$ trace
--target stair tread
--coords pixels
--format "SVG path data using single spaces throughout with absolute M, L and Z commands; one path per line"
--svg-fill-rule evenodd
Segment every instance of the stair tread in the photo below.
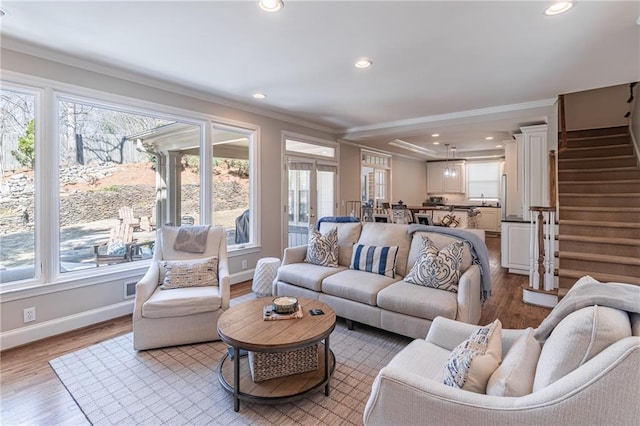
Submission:
M 588 185 L 611 184 L 640 184 L 640 179 L 616 179 L 618 180 L 595 181 L 566 180 L 563 180 L 558 183 L 562 184 L 579 184 Z
M 583 271 L 580 271 L 560 268 L 559 275 L 561 277 L 574 278 L 578 279 L 586 275 L 588 275 L 597 280 L 601 282 L 614 282 L 627 283 L 631 284 L 640 285 L 640 278 L 612 274 L 592 272 L 587 273 Z
M 583 169 L 566 169 L 558 170 L 558 173 L 590 173 L 597 172 L 595 173 L 601 172 L 624 171 L 636 171 L 640 170 L 640 168 L 633 166 L 627 166 L 625 167 L 614 167 Z
M 576 235 L 565 235 L 559 235 L 558 238 L 561 241 L 575 241 L 588 242 L 599 243 L 614 244 L 625 245 L 640 246 L 640 240 L 638 239 L 625 238 L 607 237 L 586 236 Z
M 598 207 L 584 206 L 586 207 L 578 206 L 560 206 L 560 210 L 571 211 L 579 211 L 602 212 L 640 212 L 640 207 L 622 207 L 612 206 Z
M 602 194 L 596 193 L 566 193 L 560 192 L 559 194 L 564 197 L 564 196 L 569 197 L 574 197 L 597 198 L 619 198 L 617 197 L 626 198 L 633 198 L 640 197 L 640 193 L 626 193 L 628 192 L 620 193 L 606 193 Z
M 616 222 L 608 221 L 610 222 L 596 221 L 581 220 L 565 219 L 560 219 L 559 222 L 560 226 L 565 225 L 590 226 L 600 227 L 623 228 L 633 228 L 640 229 L 640 223 L 630 222 Z
M 568 152 L 575 151 L 580 151 L 597 150 L 615 148 L 623 148 L 631 146 L 628 142 L 623 144 L 604 145 L 592 146 L 569 147 L 565 150 Z
M 562 262 L 562 258 L 578 260 L 584 260 L 596 262 L 607 263 L 614 263 L 628 265 L 636 265 L 640 266 L 640 259 L 634 257 L 630 257 L 610 255 L 591 253 L 573 252 L 567 251 L 559 251 L 560 265 Z
M 576 158 L 562 158 L 557 161 L 561 162 L 577 162 L 581 161 L 608 160 L 616 160 L 634 158 L 635 160 L 635 155 L 629 153 L 629 155 L 605 156 L 592 157 Z

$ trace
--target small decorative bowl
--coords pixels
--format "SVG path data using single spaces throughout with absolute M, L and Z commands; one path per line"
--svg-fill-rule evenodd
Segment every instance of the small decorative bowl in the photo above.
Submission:
M 296 312 L 298 308 L 298 302 L 297 298 L 288 296 L 281 296 L 273 299 L 273 305 L 274 311 L 278 314 L 288 314 Z

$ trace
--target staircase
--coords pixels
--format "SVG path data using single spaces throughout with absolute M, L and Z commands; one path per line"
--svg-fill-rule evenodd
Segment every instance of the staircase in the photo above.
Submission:
M 621 282 L 640 285 L 640 171 L 627 126 L 610 128 L 567 132 L 567 146 L 558 156 L 559 238 L 559 297 L 563 296 L 581 276 L 589 275 L 602 282 Z

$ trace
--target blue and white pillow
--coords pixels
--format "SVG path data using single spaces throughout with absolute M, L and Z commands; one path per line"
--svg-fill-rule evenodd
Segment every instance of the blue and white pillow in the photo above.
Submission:
M 317 265 L 331 267 L 338 267 L 338 256 L 339 252 L 337 232 L 337 227 L 334 226 L 326 235 L 322 235 L 313 225 L 310 225 L 307 252 L 304 262 Z
M 126 253 L 126 249 L 127 247 L 125 243 L 121 242 L 112 242 L 114 243 L 110 243 L 107 247 L 107 255 L 114 255 L 112 256 L 120 255 L 124 256 Z
M 458 291 L 458 284 L 461 274 L 461 268 L 463 257 L 464 241 L 454 242 L 439 250 L 435 245 L 428 237 L 422 236 L 422 250 L 416 261 L 412 267 L 409 273 L 405 276 L 404 281 L 415 284 L 454 292 Z
M 395 268 L 398 250 L 398 246 L 373 246 L 358 244 L 354 246 L 351 260 L 350 269 L 356 270 L 360 270 L 395 278 Z

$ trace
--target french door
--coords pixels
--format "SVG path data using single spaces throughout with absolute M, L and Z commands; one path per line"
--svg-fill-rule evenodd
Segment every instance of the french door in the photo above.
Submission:
M 316 225 L 320 218 L 326 216 L 335 216 L 337 209 L 336 195 L 337 189 L 337 165 L 329 162 L 324 162 L 310 158 L 286 156 L 287 198 L 286 204 L 284 209 L 286 217 L 286 247 L 307 244 L 309 227 L 310 223 Z

